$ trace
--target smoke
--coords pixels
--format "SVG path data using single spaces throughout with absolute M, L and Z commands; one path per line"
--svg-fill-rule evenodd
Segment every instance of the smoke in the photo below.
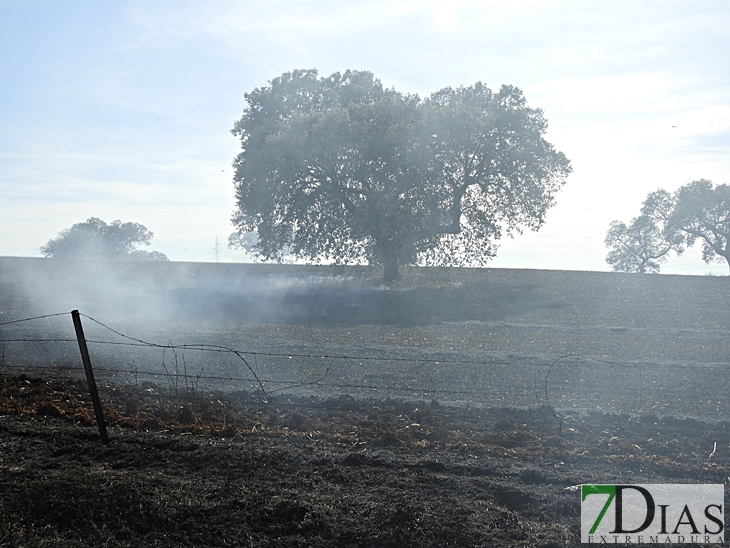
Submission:
M 241 324 L 308 322 L 317 317 L 318 311 L 340 307 L 331 299 L 324 309 L 317 303 L 320 298 L 350 283 L 336 268 L 289 267 L 280 265 L 256 265 L 135 261 L 71 260 L 32 258 L 0 258 L 0 323 L 37 316 L 64 314 L 76 309 L 90 318 L 83 318 L 86 339 L 97 344 L 92 350 L 94 365 L 111 370 L 137 368 L 167 374 L 197 374 L 204 370 L 226 376 L 239 377 L 246 372 L 237 356 L 224 354 L 176 353 L 172 346 L 190 344 L 222 345 L 243 350 L 251 350 L 251 338 L 241 338 Z M 0 327 L 0 333 L 9 361 L 26 366 L 58 366 L 78 364 L 78 355 L 70 316 L 65 315 Z M 137 339 L 171 347 L 169 351 L 156 347 L 139 346 L 100 324 Z
M 192 274 L 185 268 L 172 269 L 163 267 L 169 263 L 134 261 L 42 259 L 31 258 L 1 258 L 0 264 L 3 286 L 3 302 L 15 302 L 15 311 L 28 315 L 36 315 L 67 311 L 78 309 L 87 314 L 115 320 L 136 318 L 140 320 L 147 319 L 156 321 L 166 316 L 166 311 L 160 296 L 165 287 L 184 283 Z
M 305 271 L 304 275 L 295 275 L 282 266 L 137 261 L 74 260 L 27 258 L 0 258 L 0 289 L 5 307 L 2 319 L 11 319 L 20 315 L 31 316 L 79 309 L 86 314 L 108 321 L 145 325 L 167 323 L 193 323 L 199 325 L 284 321 L 288 317 L 301 317 L 304 313 L 300 297 L 322 294 L 323 284 L 338 286 L 344 283 L 344 278 L 328 271 L 320 275 L 306 274 L 307 267 L 295 267 L 298 272 Z
M 611 409 L 706 416 L 727 414 L 727 366 L 727 285 L 714 278 L 584 272 L 481 269 L 411 269 L 397 287 L 381 286 L 379 269 L 361 267 L 88 261 L 0 258 L 0 322 L 32 316 L 68 312 L 75 309 L 127 335 L 157 344 L 149 347 L 124 337 L 87 318 L 82 318 L 96 371 L 116 382 L 197 383 L 205 374 L 211 387 L 258 392 L 257 375 L 271 394 L 300 394 L 435 398 L 442 402 L 528 406 L 543 403 L 549 391 L 551 406 Z M 4 364 L 79 366 L 79 355 L 69 315 L 0 327 Z
M 457 280 L 441 279 L 437 284 L 424 279 L 411 286 L 386 287 L 379 281 L 380 269 L 365 267 L 191 263 L 140 261 L 79 261 L 27 258 L 0 258 L 5 302 L 16 302 L 17 311 L 27 315 L 37 315 L 78 309 L 86 314 L 111 322 L 145 325 L 233 326 L 245 324 L 392 325 L 404 327 L 463 321 L 497 321 L 539 309 L 553 309 L 561 304 L 546 299 L 535 285 L 493 281 L 488 284 L 473 285 Z

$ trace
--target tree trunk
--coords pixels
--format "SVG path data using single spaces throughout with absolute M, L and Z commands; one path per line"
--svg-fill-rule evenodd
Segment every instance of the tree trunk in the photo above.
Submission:
M 399 280 L 401 279 L 399 269 L 398 257 L 394 254 L 389 254 L 383 258 L 384 274 L 383 278 L 384 282 L 389 282 Z

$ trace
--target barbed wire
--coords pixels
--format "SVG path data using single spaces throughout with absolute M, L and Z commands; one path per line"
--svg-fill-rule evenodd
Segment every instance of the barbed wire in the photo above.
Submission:
M 1 368 L 10 370 L 15 369 L 21 371 L 33 371 L 37 370 L 44 371 L 56 372 L 61 371 L 78 371 L 83 373 L 84 370 L 82 366 L 60 365 L 48 366 L 32 365 L 28 364 L 20 365 L 11 365 L 5 365 Z
M 7 342 L 32 342 L 36 343 L 55 342 L 74 343 L 77 342 L 77 339 L 65 338 L 67 339 L 53 338 L 37 338 L 33 339 L 29 338 L 0 338 L 0 342 L 4 343 Z
M 258 380 L 265 384 L 285 384 L 289 386 L 278 389 L 268 391 L 269 394 L 301 386 L 315 385 L 337 388 L 346 388 L 387 392 L 422 393 L 431 393 L 478 396 L 490 395 L 495 396 L 528 396 L 533 395 L 533 391 L 523 390 L 511 392 L 497 391 L 488 392 L 482 391 L 437 389 L 429 389 L 421 387 L 403 386 L 386 386 L 350 383 L 331 383 L 321 382 L 325 375 L 318 380 L 306 382 L 269 379 L 262 378 Z M 150 371 L 95 367 L 94 372 L 117 373 L 154 377 L 200 379 L 223 381 L 256 383 L 257 379 L 252 378 L 229 376 L 200 375 L 177 373 L 154 372 Z M 58 370 L 83 372 L 83 367 L 65 366 L 42 366 L 8 365 L 6 369 L 15 369 L 20 371 L 31 370 L 58 371 Z
M 163 350 L 162 367 L 165 371 L 158 371 L 123 368 L 93 367 L 98 372 L 112 375 L 140 375 L 165 379 L 178 389 L 177 381 L 184 380 L 187 389 L 189 382 L 197 388 L 199 381 L 242 383 L 253 383 L 257 385 L 266 403 L 271 403 L 271 395 L 300 388 L 318 387 L 342 390 L 420 395 L 429 395 L 434 398 L 442 396 L 461 398 L 469 397 L 534 398 L 538 401 L 542 398 L 556 420 L 562 425 L 562 419 L 551 401 L 549 386 L 551 372 L 556 368 L 577 368 L 585 366 L 586 362 L 598 363 L 606 367 L 624 369 L 635 369 L 643 367 L 647 363 L 604 358 L 578 353 L 569 353 L 536 361 L 533 357 L 525 359 L 530 361 L 496 359 L 488 360 L 476 360 L 447 357 L 436 358 L 423 356 L 409 357 L 315 353 L 265 352 L 238 349 L 216 344 L 200 343 L 192 344 L 156 343 L 128 335 L 86 314 L 79 314 L 84 318 L 123 339 L 123 341 L 97 340 L 86 340 L 87 344 L 153 348 Z M 410 384 L 365 383 L 359 382 L 330 382 L 326 380 L 330 373 L 330 365 L 321 371 L 318 377 L 312 380 L 267 378 L 260 376 L 245 357 L 253 357 L 254 362 L 258 357 L 356 361 L 363 363 L 371 361 L 422 364 L 503 365 L 534 368 L 533 389 L 501 390 L 473 390 L 469 389 L 437 387 L 432 377 L 428 376 L 426 386 L 414 386 Z M 182 354 L 184 372 L 179 372 L 178 350 L 230 354 L 236 356 L 246 367 L 251 376 L 204 374 L 205 367 L 196 374 L 187 372 L 185 361 Z M 2 370 L 21 371 L 25 370 L 59 374 L 81 372 L 83 368 L 69 365 L 41 366 L 28 364 L 20 365 L 7 365 L 3 345 Z M 77 343 L 75 338 L 11 337 L 0 339 L 0 343 Z M 0 323 L 0 326 L 15 324 L 71 314 L 65 312 L 30 317 Z M 722 363 L 702 363 L 696 367 L 729 370 L 730 365 Z M 168 369 L 164 353 L 169 350 L 173 351 L 175 370 Z M 686 363 L 665 362 L 651 365 L 665 367 L 687 367 Z M 538 382 L 541 370 L 545 374 Z
M 378 356 L 314 353 L 282 352 L 268 352 L 232 349 L 224 346 L 201 343 L 176 344 L 171 342 L 166 344 L 144 342 L 132 343 L 86 339 L 87 344 L 145 348 L 186 350 L 260 357 L 294 358 L 365 361 L 398 362 L 435 364 L 480 365 L 505 365 L 514 366 L 525 365 L 531 367 L 546 367 L 553 363 L 553 358 L 549 358 L 542 362 L 527 364 L 514 360 L 474 360 L 447 358 L 427 358 L 422 356 L 411 358 L 406 358 L 394 356 Z M 635 369 L 647 364 L 604 359 L 581 353 L 571 353 L 560 358 L 571 357 L 576 359 L 587 360 L 621 369 Z M 78 343 L 77 339 L 71 338 L 0 338 L 0 343 L 12 342 L 19 343 Z M 691 367 L 707 369 L 730 369 L 730 364 L 718 363 L 704 363 Z M 675 362 L 664 362 L 661 366 L 667 368 L 674 367 L 685 368 L 689 365 L 685 362 L 677 361 Z M 563 364 L 563 367 L 579 367 L 583 364 L 574 363 L 572 364 Z M 730 339 L 722 338 L 715 342 L 726 342 Z
M 14 324 L 36 320 L 44 319 L 52 317 L 68 315 L 72 314 L 69 312 L 62 312 L 58 313 L 48 314 L 37 316 L 19 319 L 0 323 L 0 327 L 6 325 Z
M 433 363 L 452 363 L 478 365 L 488 364 L 509 365 L 515 363 L 506 361 L 466 360 L 455 360 L 447 358 L 442 359 L 430 358 L 420 358 L 416 360 L 412 358 L 341 355 L 312 354 L 296 353 L 269 352 L 234 350 L 241 354 L 255 356 L 280 357 L 290 357 L 332 359 L 355 360 L 407 362 L 419 361 Z M 148 342 L 122 333 L 85 314 L 80 315 L 85 317 L 117 335 L 135 343 L 127 343 L 107 341 L 86 340 L 91 344 L 107 344 L 123 346 L 144 346 L 160 348 L 171 348 L 220 352 L 231 352 L 232 350 L 222 346 L 203 343 L 187 344 L 175 344 L 171 343 L 164 345 Z
M 163 345 L 152 343 L 126 335 L 120 332 L 85 314 L 80 314 L 80 315 L 118 335 L 129 340 L 135 341 L 135 343 L 144 345 L 149 347 L 165 349 L 173 349 L 180 348 L 172 344 L 171 342 L 167 345 Z M 259 379 L 256 373 L 240 351 L 220 345 L 196 345 L 200 347 L 207 347 L 232 354 L 238 357 L 246 366 L 258 383 L 260 388 L 267 400 L 268 398 L 265 388 Z M 163 367 L 164 365 L 164 356 L 163 358 Z
M 292 352 L 268 352 L 240 350 L 241 354 L 253 356 L 300 358 L 376 361 L 409 362 L 419 362 L 439 364 L 453 363 L 467 365 L 514 365 L 515 361 L 508 361 L 496 360 L 492 361 L 482 360 L 460 360 L 447 358 L 441 359 L 420 357 L 416 358 L 411 358 L 376 356 L 348 355 L 333 355 L 321 353 L 313 354 L 308 354 Z M 172 344 L 164 345 L 143 343 L 127 343 L 107 341 L 87 340 L 87 344 L 111 345 L 135 347 L 143 347 L 170 348 L 226 353 L 230 351 L 222 347 L 218 348 L 218 345 L 196 344 Z M 5 341 L 0 338 L 0 342 Z

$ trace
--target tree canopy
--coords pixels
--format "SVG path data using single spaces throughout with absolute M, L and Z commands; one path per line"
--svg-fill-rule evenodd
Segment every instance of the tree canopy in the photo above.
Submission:
M 658 271 L 660 262 L 666 261 L 666 254 L 672 249 L 679 255 L 699 241 L 702 245 L 702 258 L 706 263 L 726 261 L 730 267 L 730 186 L 725 184 L 714 187 L 710 180 L 701 179 L 684 185 L 672 194 L 662 188 L 649 194 L 642 205 L 641 216 L 634 220 L 631 227 L 621 230 L 622 223 L 614 221 L 609 229 L 606 239 L 606 245 L 612 248 L 605 260 L 616 270 L 631 272 Z M 634 226 L 640 219 L 640 226 Z
M 614 271 L 625 272 L 652 273 L 659 272 L 661 264 L 667 261 L 669 253 L 673 247 L 663 238 L 661 231 L 649 216 L 643 215 L 633 219 L 630 225 L 617 221 L 612 222 L 605 240 L 606 245 L 611 249 L 606 258 L 606 262 L 611 265 Z
M 702 257 L 705 263 L 726 261 L 730 267 L 730 185 L 724 184 L 714 187 L 710 180 L 701 179 L 680 187 L 672 198 L 674 206 L 666 220 L 665 232 L 669 238 L 679 238 L 682 248 L 692 246 L 699 240 L 702 245 Z
M 149 245 L 154 234 L 141 224 L 130 222 L 123 223 L 118 219 L 109 224 L 100 219 L 92 217 L 81 223 L 77 223 L 59 233 L 57 237 L 50 240 L 39 249 L 45 257 L 60 258 L 74 258 L 152 260 L 169 260 L 163 253 L 156 251 L 149 252 L 135 249 L 138 245 Z
M 548 125 L 541 110 L 528 107 L 520 89 L 506 85 L 495 93 L 480 82 L 468 87 L 444 88 L 425 99 L 384 87 L 370 72 L 348 71 L 320 78 L 316 70 L 300 70 L 282 74 L 267 85 L 245 94 L 247 106 L 231 132 L 241 140 L 242 150 L 234 160 L 237 207 L 232 220 L 239 231 L 230 238 L 231 246 L 241 242 L 241 234 L 257 232 L 256 251 L 266 259 L 278 258 L 284 248 L 305 259 L 341 262 L 367 261 L 384 265 L 384 279 L 398 279 L 400 264 L 482 265 L 496 253 L 495 241 L 505 234 L 519 233 L 525 228 L 538 230 L 571 169 L 568 159 L 543 138 Z

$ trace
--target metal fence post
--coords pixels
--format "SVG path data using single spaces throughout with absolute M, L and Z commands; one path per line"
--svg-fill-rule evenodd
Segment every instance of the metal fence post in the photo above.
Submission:
M 86 342 L 80 317 L 78 310 L 73 310 L 71 313 L 81 354 L 82 359 L 91 396 L 102 443 L 107 444 L 109 440 L 107 433 L 99 396 L 93 372 Z

